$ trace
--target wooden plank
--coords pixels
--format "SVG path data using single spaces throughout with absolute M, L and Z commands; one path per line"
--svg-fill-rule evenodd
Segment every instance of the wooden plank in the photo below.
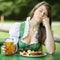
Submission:
M 11 27 L 12 27 L 13 23 L 0 23 L 0 31 L 8 32 Z
M 58 35 L 54 34 L 54 41 L 60 43 L 60 35 Z

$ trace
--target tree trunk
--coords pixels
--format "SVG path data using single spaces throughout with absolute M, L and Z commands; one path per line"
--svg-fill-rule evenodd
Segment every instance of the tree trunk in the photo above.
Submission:
M 4 16 L 2 14 L 0 17 L 1 22 L 4 22 Z

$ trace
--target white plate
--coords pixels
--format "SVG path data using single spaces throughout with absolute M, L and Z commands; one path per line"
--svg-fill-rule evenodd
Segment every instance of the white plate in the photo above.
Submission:
M 42 54 L 44 55 L 21 55 L 20 53 L 21 56 L 30 57 L 43 57 L 47 55 L 47 53 Z

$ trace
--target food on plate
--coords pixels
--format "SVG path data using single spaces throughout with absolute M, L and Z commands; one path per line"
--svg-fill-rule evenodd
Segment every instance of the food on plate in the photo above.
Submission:
M 41 51 L 34 51 L 28 50 L 26 51 L 20 52 L 21 55 L 43 55 L 43 52 Z
M 41 52 L 31 52 L 30 55 L 43 55 L 43 53 Z

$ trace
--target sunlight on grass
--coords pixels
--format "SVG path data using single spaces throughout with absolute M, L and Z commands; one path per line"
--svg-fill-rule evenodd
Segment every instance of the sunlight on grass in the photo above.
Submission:
M 60 43 L 56 43 L 56 48 L 55 52 L 59 52 L 60 54 Z
M 10 35 L 8 33 L 4 32 L 0 32 L 0 39 L 4 39 L 8 37 Z
M 60 36 L 60 26 L 59 25 L 57 26 L 52 26 L 53 33 L 55 34 L 59 34 Z
M 55 53 L 56 52 L 60 53 L 60 43 L 55 43 L 56 47 Z M 45 45 L 44 47 L 43 45 L 43 51 L 46 52 L 47 52 L 46 49 Z

